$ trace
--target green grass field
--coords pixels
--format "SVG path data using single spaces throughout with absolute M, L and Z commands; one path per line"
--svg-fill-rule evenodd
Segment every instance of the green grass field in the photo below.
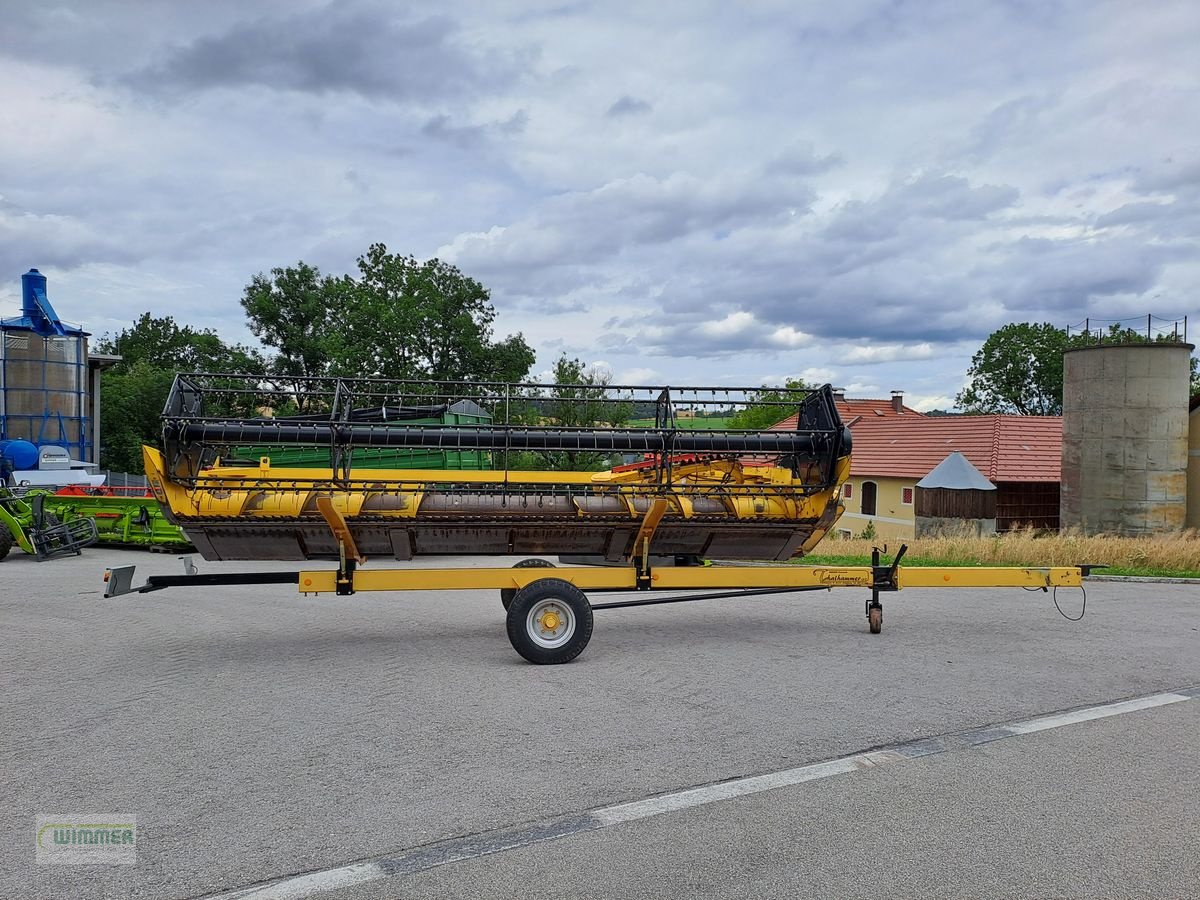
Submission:
M 727 428 L 728 417 L 712 417 L 710 418 L 676 418 L 676 427 L 682 430 L 719 430 Z M 629 422 L 630 427 L 654 427 L 654 421 L 651 417 L 641 419 L 634 419 Z

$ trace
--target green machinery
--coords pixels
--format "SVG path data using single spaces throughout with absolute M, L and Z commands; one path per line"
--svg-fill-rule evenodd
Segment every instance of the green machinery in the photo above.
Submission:
M 79 493 L 69 494 L 34 491 L 18 496 L 0 487 L 0 559 L 5 558 L 14 545 L 41 561 L 68 553 L 78 553 L 82 548 L 95 544 L 138 547 L 166 551 L 191 550 L 191 544 L 181 530 L 166 519 L 157 501 L 149 496 L 119 496 Z
M 8 489 L 0 486 L 0 559 L 4 559 L 15 545 L 40 561 L 65 554 L 79 554 L 81 549 L 95 543 L 98 538 L 97 524 L 92 518 L 79 517 L 62 520 L 58 514 L 46 508 L 47 495 L 39 492 L 29 496 L 17 496 Z
M 83 518 L 93 521 L 96 527 L 97 539 L 99 544 L 137 547 L 165 551 L 190 550 L 192 545 L 180 528 L 166 519 L 158 502 L 151 496 L 122 496 L 116 495 L 60 492 L 55 494 L 46 494 L 43 501 L 45 508 L 61 521 L 70 522 Z

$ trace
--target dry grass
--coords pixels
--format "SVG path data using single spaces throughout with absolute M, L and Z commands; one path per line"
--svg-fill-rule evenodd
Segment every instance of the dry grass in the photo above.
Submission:
M 1191 530 L 1180 533 L 1153 537 L 1086 536 L 1078 533 L 1041 534 L 1027 528 L 995 537 L 953 536 L 907 540 L 909 551 L 904 562 L 949 565 L 1071 565 L 1085 563 L 1105 564 L 1117 572 L 1127 574 L 1181 574 L 1200 575 L 1200 534 Z M 804 562 L 812 562 L 821 557 L 869 557 L 872 546 L 883 542 L 857 539 L 839 540 L 826 538 Z M 897 550 L 901 541 L 888 540 L 889 552 Z

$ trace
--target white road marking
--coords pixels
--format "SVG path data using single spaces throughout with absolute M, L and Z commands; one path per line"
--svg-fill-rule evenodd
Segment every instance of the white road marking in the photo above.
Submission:
M 1070 712 L 1046 716 L 1004 726 L 1005 730 L 1014 734 L 1027 734 L 1121 714 L 1175 703 L 1192 699 L 1185 695 L 1168 692 L 1130 700 L 1081 709 Z
M 386 877 L 387 873 L 376 861 L 352 864 L 335 868 L 291 877 L 266 885 L 240 889 L 214 896 L 211 900 L 300 900 L 318 893 L 358 885 Z
M 637 820 L 664 813 L 677 811 L 847 773 L 891 762 L 904 761 L 907 757 L 895 751 L 876 751 L 841 759 L 804 766 L 759 776 L 752 776 L 595 810 L 591 813 L 606 826 Z
M 849 773 L 915 758 L 902 752 L 905 747 L 918 747 L 928 742 L 917 741 L 890 749 L 871 751 L 767 774 L 746 777 L 563 816 L 553 820 L 452 839 L 430 846 L 413 848 L 373 860 L 278 879 L 272 882 L 212 895 L 208 900 L 299 900 L 321 893 L 476 858 L 576 834 Z M 1168 692 L 973 730 L 1000 734 L 999 740 L 1195 699 L 1186 694 Z M 921 759 L 946 750 L 918 754 Z

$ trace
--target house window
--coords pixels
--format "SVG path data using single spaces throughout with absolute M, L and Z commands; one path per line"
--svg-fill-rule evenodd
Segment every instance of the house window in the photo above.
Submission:
M 914 489 L 907 487 L 902 489 L 902 504 L 907 505 L 912 505 L 913 501 Z
M 849 499 L 853 497 L 853 485 L 847 481 L 843 486 L 843 499 Z
M 861 514 L 871 516 L 876 515 L 877 486 L 875 482 L 863 481 L 861 488 Z

